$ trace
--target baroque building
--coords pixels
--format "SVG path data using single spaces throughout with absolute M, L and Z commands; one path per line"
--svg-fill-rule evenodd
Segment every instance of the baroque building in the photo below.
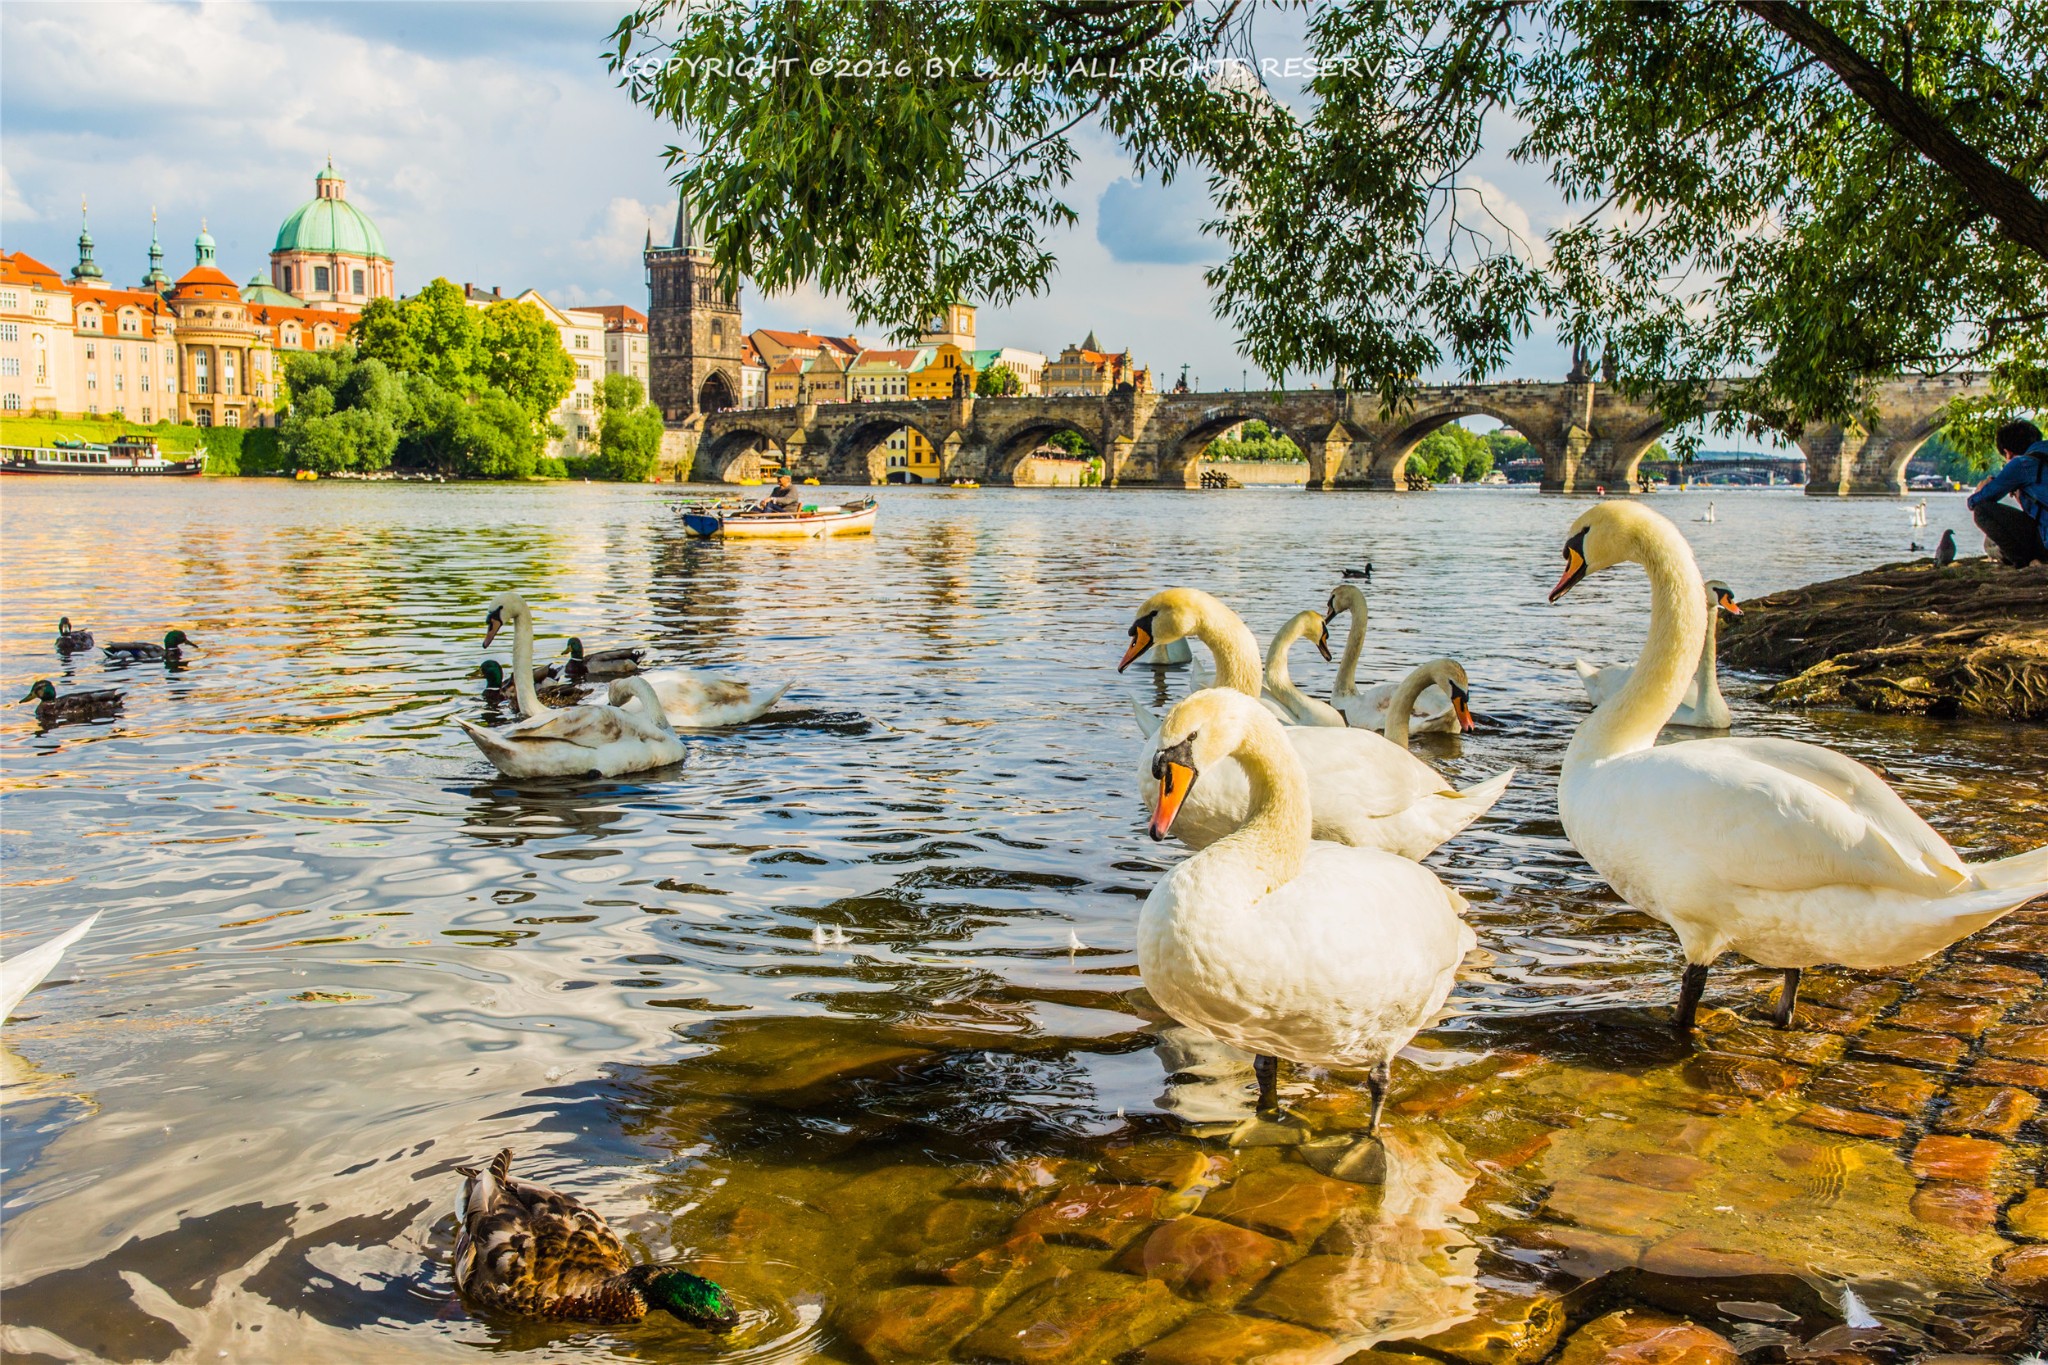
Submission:
M 669 246 L 655 247 L 650 232 L 643 256 L 649 293 L 647 355 L 649 396 L 667 422 L 674 423 L 739 404 L 743 388 L 741 369 L 744 343 L 739 290 L 720 282 L 687 196 L 679 196 L 675 229 Z
M 346 200 L 346 182 L 335 170 L 331 160 L 315 179 L 315 196 L 289 215 L 279 228 L 270 257 L 271 285 L 302 303 L 355 312 L 371 299 L 394 296 L 394 268 L 379 232 L 369 218 Z

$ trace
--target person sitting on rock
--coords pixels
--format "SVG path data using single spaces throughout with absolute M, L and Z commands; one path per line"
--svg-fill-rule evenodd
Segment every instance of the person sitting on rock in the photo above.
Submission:
M 1999 426 L 1994 440 L 2005 463 L 1965 500 L 1975 522 L 2008 566 L 2023 567 L 2035 563 L 2048 563 L 2048 442 L 2033 421 L 2014 420 Z M 2017 508 L 2001 501 L 2008 493 L 2017 497 Z

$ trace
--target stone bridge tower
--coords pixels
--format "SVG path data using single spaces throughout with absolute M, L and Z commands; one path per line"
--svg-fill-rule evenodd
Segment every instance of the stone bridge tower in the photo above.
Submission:
M 670 246 L 655 246 L 650 237 L 644 255 L 649 295 L 649 397 L 671 426 L 708 413 L 737 406 L 741 389 L 740 365 L 744 340 L 739 292 L 721 285 L 687 196 L 679 196 L 677 220 Z

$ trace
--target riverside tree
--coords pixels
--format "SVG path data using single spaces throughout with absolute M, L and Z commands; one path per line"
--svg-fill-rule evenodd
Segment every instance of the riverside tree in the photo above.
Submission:
M 590 476 L 604 479 L 643 482 L 652 476 L 659 459 L 664 423 L 659 409 L 648 402 L 641 382 L 630 374 L 608 374 L 597 388 L 599 454 L 579 463 Z
M 1262 77 L 1253 19 L 1282 0 L 1038 0 L 937 8 L 847 1 L 709 6 L 650 0 L 615 29 L 613 64 L 636 98 L 683 129 L 676 180 L 702 212 L 718 267 L 772 292 L 807 281 L 844 295 L 860 321 L 910 330 L 955 296 L 1006 302 L 1049 285 L 1082 139 L 1106 133 L 1140 176 L 1205 176 L 1227 258 L 1208 273 L 1218 309 L 1263 371 L 1339 372 L 1393 400 L 1439 368 L 1473 381 L 1498 371 L 1536 326 L 1553 326 L 1681 420 L 1703 408 L 1708 381 L 1736 375 L 1734 403 L 1780 429 L 1866 414 L 1872 378 L 1966 368 L 1992 375 L 1998 394 L 1979 414 L 2048 403 L 2048 205 L 2041 197 L 2048 158 L 2048 6 L 2016 0 L 1338 0 L 1308 8 L 1299 87 Z M 1571 216 L 1533 238 L 1510 227 L 1471 170 L 1482 145 L 1502 143 L 1564 193 Z
M 976 379 L 975 394 L 979 397 L 999 397 L 1020 395 L 1023 391 L 1023 381 L 1006 365 L 998 363 L 983 370 Z

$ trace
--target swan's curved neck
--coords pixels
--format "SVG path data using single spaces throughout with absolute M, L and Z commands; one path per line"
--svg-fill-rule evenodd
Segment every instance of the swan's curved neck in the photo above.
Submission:
M 1263 677 L 1264 686 L 1284 708 L 1297 717 L 1308 715 L 1309 700 L 1292 681 L 1288 658 L 1290 648 L 1314 626 L 1316 618 L 1315 613 L 1303 613 L 1286 624 L 1274 638 L 1268 650 Z
M 511 614 L 514 633 L 513 654 L 513 678 L 515 693 L 521 712 L 528 718 L 535 718 L 552 710 L 541 703 L 533 680 L 533 628 L 530 613 L 522 604 Z
M 675 732 L 655 690 L 647 679 L 639 675 L 631 675 L 614 681 L 608 690 L 608 701 L 614 706 L 620 706 L 628 698 L 638 699 L 644 717 L 650 725 L 667 735 L 673 736 Z
M 1306 772 L 1277 720 L 1261 714 L 1249 728 L 1234 755 L 1247 775 L 1250 792 L 1250 817 L 1235 831 L 1195 855 L 1193 860 L 1227 861 L 1255 874 L 1257 896 L 1299 876 L 1310 844 L 1312 822 Z
M 1703 715 L 1726 708 L 1718 685 L 1717 664 L 1717 646 L 1719 607 L 1717 602 L 1706 607 L 1703 643 L 1696 676 L 1697 684 L 1696 695 Z
M 1401 683 L 1389 699 L 1383 734 L 1390 742 L 1405 748 L 1409 742 L 1409 731 L 1414 707 L 1423 692 L 1433 685 L 1441 685 L 1448 693 L 1448 681 L 1433 664 L 1424 664 L 1413 670 Z
M 1346 638 L 1333 689 L 1333 698 L 1343 698 L 1356 693 L 1356 674 L 1366 634 L 1366 608 L 1361 604 L 1354 604 L 1349 610 L 1349 621 Z
M 1704 585 L 1687 542 L 1673 529 L 1660 524 L 1642 528 L 1627 559 L 1644 565 L 1651 588 L 1651 617 L 1647 640 L 1626 684 L 1581 724 L 1565 755 L 1565 766 L 1650 748 L 1678 705 L 1698 665 L 1705 630 Z
M 1238 691 L 1255 698 L 1260 695 L 1264 679 L 1255 636 L 1236 613 L 1219 603 L 1212 607 L 1205 607 L 1197 619 L 1193 635 L 1211 651 L 1216 665 L 1215 686 Z

